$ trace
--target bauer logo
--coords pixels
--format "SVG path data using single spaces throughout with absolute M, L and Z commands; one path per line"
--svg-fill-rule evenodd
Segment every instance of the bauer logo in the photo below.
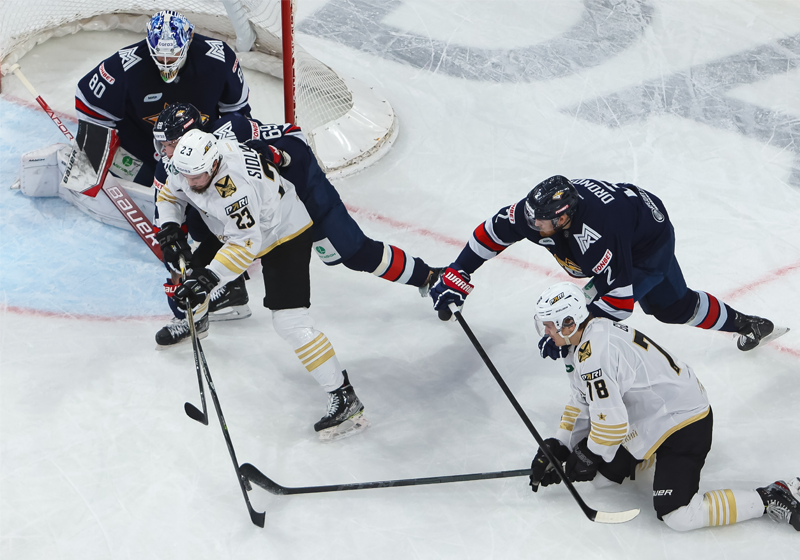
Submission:
M 246 196 L 234 202 L 230 205 L 225 208 L 226 215 L 229 215 L 234 212 L 238 212 L 240 210 L 248 204 L 248 199 Z
M 608 248 L 600 261 L 591 270 L 596 274 L 600 274 L 608 265 L 613 256 L 613 254 Z
M 152 102 L 157 101 L 161 98 L 163 94 L 161 93 L 151 93 L 153 94 L 149 94 L 144 97 L 144 102 Z
M 653 490 L 653 497 L 656 497 L 671 496 L 673 491 L 672 489 L 662 489 L 660 490 Z

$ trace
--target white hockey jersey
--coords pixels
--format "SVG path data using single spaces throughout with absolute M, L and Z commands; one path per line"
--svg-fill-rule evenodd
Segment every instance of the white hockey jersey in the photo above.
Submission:
M 166 183 L 159 192 L 156 203 L 159 215 L 159 224 L 170 222 L 183 223 L 186 205 L 191 204 L 199 210 L 211 232 L 224 244 L 208 268 L 220 278 L 220 284 L 225 284 L 242 274 L 255 260 L 279 245 L 296 237 L 312 225 L 312 221 L 305 207 L 296 194 L 294 185 L 280 175 L 272 165 L 262 161 L 254 150 L 230 140 L 218 140 L 218 148 L 222 158 L 221 164 L 209 187 L 202 193 L 193 192 L 182 174 L 169 172 Z
M 571 385 L 572 395 L 562 417 L 556 437 L 571 449 L 588 436 L 588 448 L 609 463 L 620 445 L 624 445 L 636 459 L 649 459 L 667 437 L 681 428 L 705 417 L 709 411 L 709 402 L 704 388 L 690 367 L 677 359 L 642 333 L 626 325 L 603 318 L 594 318 L 587 326 L 578 344 L 571 346 L 565 361 Z

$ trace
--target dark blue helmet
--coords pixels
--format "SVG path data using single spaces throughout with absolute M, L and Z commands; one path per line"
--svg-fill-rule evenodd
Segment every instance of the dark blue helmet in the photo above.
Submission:
M 202 116 L 198 109 L 191 104 L 187 103 L 175 103 L 170 105 L 160 113 L 153 130 L 153 134 L 155 139 L 160 142 L 167 142 L 175 140 L 181 137 L 190 130 L 197 128 L 202 130 L 204 124 Z
M 579 197 L 573 184 L 565 177 L 557 175 L 544 180 L 530 191 L 525 202 L 525 216 L 529 226 L 538 231 L 540 229 L 534 225 L 536 220 L 551 220 L 554 224 L 563 215 L 572 216 L 577 208 Z

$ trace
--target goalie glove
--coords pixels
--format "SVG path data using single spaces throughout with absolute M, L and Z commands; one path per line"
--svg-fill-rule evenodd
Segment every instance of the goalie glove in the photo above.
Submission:
M 444 321 L 451 320 L 452 313 L 449 308 L 450 303 L 454 303 L 460 310 L 463 307 L 466 297 L 470 294 L 474 287 L 470 282 L 470 275 L 462 269 L 454 261 L 445 271 L 430 291 L 430 296 L 433 300 L 434 309 L 439 312 L 439 318 Z

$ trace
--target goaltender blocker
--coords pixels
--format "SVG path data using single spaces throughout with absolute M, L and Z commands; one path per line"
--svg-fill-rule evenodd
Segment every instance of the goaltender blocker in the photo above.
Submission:
M 571 398 L 564 411 L 556 437 L 545 440 L 553 456 L 564 464 L 564 472 L 570 481 L 593 481 L 598 488 L 622 482 L 641 461 L 656 458 L 653 492 L 653 501 L 657 516 L 673 529 L 680 531 L 730 524 L 759 517 L 766 512 L 776 521 L 790 524 L 800 532 L 800 478 L 781 481 L 753 490 L 716 490 L 698 494 L 700 473 L 712 443 L 713 416 L 706 392 L 693 370 L 642 333 L 626 325 L 590 315 L 582 290 L 573 284 L 564 282 L 551 287 L 542 294 L 536 305 L 536 324 L 540 335 L 549 335 L 558 347 L 568 349 L 565 361 L 571 387 Z M 541 486 L 561 482 L 555 470 L 541 449 L 532 462 L 531 485 L 534 492 Z
M 207 320 L 208 298 L 215 286 L 229 282 L 243 274 L 256 258 L 261 258 L 266 294 L 263 304 L 272 311 L 273 326 L 279 335 L 291 345 L 301 362 L 329 394 L 327 414 L 313 426 L 323 440 L 345 437 L 363 429 L 368 425 L 362 414 L 364 409 L 326 336 L 315 328 L 310 313 L 310 286 L 309 267 L 312 238 L 312 221 L 304 205 L 298 198 L 293 184 L 281 177 L 273 164 L 248 147 L 229 140 L 217 140 L 213 135 L 194 128 L 180 138 L 169 164 L 177 173 L 170 173 L 166 182 L 159 192 L 156 203 L 163 236 L 159 235 L 166 264 L 176 269 L 182 256 L 189 263 L 192 254 L 180 225 L 188 204 L 197 208 L 211 231 L 223 244 L 205 268 L 195 268 L 175 292 L 174 298 L 196 308 L 195 321 Z

